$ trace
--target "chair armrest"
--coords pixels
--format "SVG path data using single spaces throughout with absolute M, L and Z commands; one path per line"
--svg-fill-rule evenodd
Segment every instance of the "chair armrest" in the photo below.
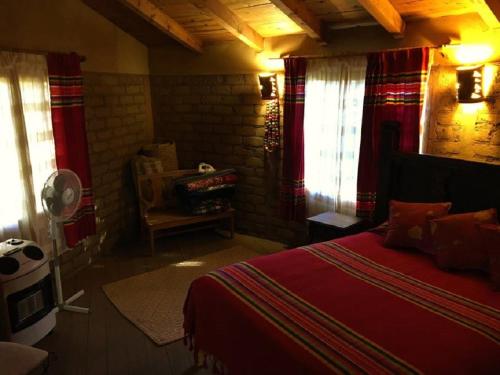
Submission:
M 159 173 L 140 175 L 138 177 L 138 181 L 142 182 L 142 181 L 150 179 L 165 178 L 177 178 L 191 175 L 198 174 L 199 173 L 197 169 L 183 169 L 181 170 L 175 170 Z

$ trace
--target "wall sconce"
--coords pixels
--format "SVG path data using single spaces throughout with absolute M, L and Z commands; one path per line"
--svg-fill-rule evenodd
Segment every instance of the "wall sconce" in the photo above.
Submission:
M 457 78 L 457 95 L 459 103 L 477 103 L 485 100 L 483 92 L 483 65 L 479 66 L 471 66 L 459 67 L 456 72 Z
M 266 74 L 264 75 L 259 75 L 260 88 L 261 92 L 261 99 L 266 100 L 276 99 L 278 96 L 277 74 Z

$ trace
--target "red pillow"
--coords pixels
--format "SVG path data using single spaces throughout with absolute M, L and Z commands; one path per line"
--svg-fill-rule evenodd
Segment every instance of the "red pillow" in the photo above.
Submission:
M 482 248 L 481 233 L 479 229 L 479 224 L 492 224 L 497 223 L 496 208 L 476 212 L 452 215 L 431 221 L 431 231 L 436 254 L 437 265 L 443 268 L 462 269 L 471 269 L 488 270 L 488 255 L 486 249 Z
M 452 203 L 447 202 L 437 203 L 412 203 L 390 200 L 389 224 L 384 243 L 387 247 L 401 247 L 416 248 L 425 252 L 432 253 L 432 245 L 430 233 L 430 220 L 447 215 Z
M 496 224 L 484 224 L 480 226 L 480 231 L 482 235 L 482 240 L 483 248 L 486 249 L 488 255 L 490 280 L 491 280 L 496 290 L 500 290 L 500 225 Z

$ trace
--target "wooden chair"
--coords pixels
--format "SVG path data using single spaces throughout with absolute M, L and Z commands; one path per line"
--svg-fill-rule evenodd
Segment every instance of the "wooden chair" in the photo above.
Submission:
M 165 200 L 165 189 L 173 191 L 173 182 L 176 178 L 196 174 L 198 170 L 176 170 L 167 172 L 143 175 L 136 176 L 138 196 L 140 204 L 141 226 L 141 233 L 145 236 L 146 232 L 149 237 L 150 247 L 152 257 L 155 253 L 155 246 L 154 242 L 158 232 L 170 230 L 168 234 L 175 234 L 219 226 L 223 222 L 229 222 L 230 238 L 234 237 L 234 209 L 230 209 L 224 212 L 214 214 L 200 215 L 188 215 L 175 205 L 175 197 L 171 197 L 170 202 Z

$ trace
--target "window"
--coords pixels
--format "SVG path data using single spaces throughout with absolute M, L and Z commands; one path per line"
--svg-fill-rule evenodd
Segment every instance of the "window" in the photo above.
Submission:
M 0 184 L 0 241 L 10 237 L 31 238 L 38 237 L 45 221 L 42 214 L 43 210 L 40 195 L 45 179 L 56 169 L 55 160 L 55 153 L 51 121 L 49 85 L 45 57 L 41 56 L 0 52 L 0 169 L 2 173 L 2 184 Z
M 307 206 L 310 216 L 325 211 L 332 211 L 355 215 L 357 177 L 365 83 L 366 65 L 366 57 L 352 57 L 350 58 L 324 59 L 312 60 L 308 62 L 305 87 L 304 139 L 305 177 L 305 182 Z

